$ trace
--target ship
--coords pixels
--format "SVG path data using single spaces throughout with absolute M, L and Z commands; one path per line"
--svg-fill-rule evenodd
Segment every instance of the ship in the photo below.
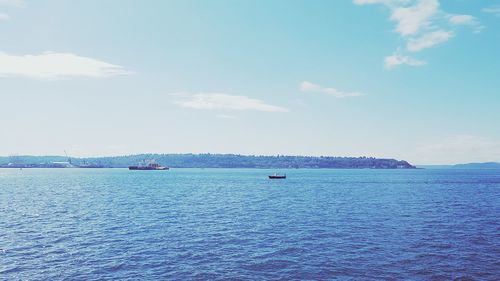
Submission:
M 274 175 L 270 175 L 268 176 L 270 180 L 271 179 L 286 179 L 286 174 L 280 175 L 275 173 Z
M 168 167 L 162 166 L 154 161 L 149 161 L 148 163 L 136 166 L 128 166 L 129 170 L 169 170 L 169 168 Z

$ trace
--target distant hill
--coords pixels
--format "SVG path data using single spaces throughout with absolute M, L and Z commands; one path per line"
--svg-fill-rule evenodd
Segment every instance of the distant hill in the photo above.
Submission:
M 147 160 L 154 160 L 160 164 L 175 168 L 343 168 L 347 169 L 356 168 L 387 169 L 412 169 L 416 167 L 403 160 L 372 158 L 374 157 L 329 157 L 323 156 L 319 157 L 305 156 L 264 156 L 225 154 L 141 154 L 134 155 L 107 157 L 79 158 L 70 158 L 72 164 L 76 166 L 87 165 L 98 165 L 103 167 L 116 168 L 121 168 L 136 165 L 142 161 Z M 51 167 L 50 163 L 68 161 L 68 158 L 60 156 L 13 156 L 9 157 L 0 157 L 0 167 Z
M 474 163 L 460 164 L 454 165 L 451 167 L 458 169 L 500 169 L 500 163 L 494 162 L 486 162 L 484 163 Z
M 453 167 L 453 165 L 416 165 L 417 168 L 426 169 L 448 169 Z

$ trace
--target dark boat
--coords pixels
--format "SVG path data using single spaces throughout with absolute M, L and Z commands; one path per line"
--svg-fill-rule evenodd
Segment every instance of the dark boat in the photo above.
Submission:
M 275 175 L 270 175 L 268 176 L 270 180 L 271 179 L 286 179 L 286 174 L 282 175 L 274 174 Z
M 129 170 L 169 170 L 169 168 L 167 167 L 161 166 L 157 163 L 151 162 L 146 165 L 133 166 L 129 166 Z

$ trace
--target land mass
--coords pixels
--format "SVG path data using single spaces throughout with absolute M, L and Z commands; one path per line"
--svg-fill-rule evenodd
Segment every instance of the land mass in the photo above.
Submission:
M 483 163 L 470 163 L 453 165 L 453 168 L 462 169 L 500 169 L 500 163 L 494 162 L 487 162 Z
M 467 163 L 461 164 L 439 165 L 417 165 L 417 168 L 434 169 L 500 169 L 500 163 L 496 162 L 485 162 L 481 163 Z
M 338 157 L 322 156 L 318 157 L 308 156 L 263 156 L 228 154 L 139 154 L 137 155 L 83 158 L 58 156 L 16 156 L 0 157 L 0 168 L 66 168 L 70 167 L 91 168 L 123 168 L 149 160 L 153 160 L 162 165 L 174 168 L 333 168 L 356 169 L 364 168 L 377 169 L 412 169 L 417 168 L 404 160 L 386 159 L 367 157 Z

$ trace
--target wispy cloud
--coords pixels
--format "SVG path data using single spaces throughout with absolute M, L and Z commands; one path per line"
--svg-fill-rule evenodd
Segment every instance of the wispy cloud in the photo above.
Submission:
M 354 0 L 354 3 L 359 5 L 370 4 L 382 4 L 390 8 L 391 12 L 390 19 L 396 22 L 396 31 L 404 36 L 415 35 L 425 27 L 429 27 L 432 23 L 431 18 L 436 15 L 439 10 L 439 4 L 438 0 L 419 0 L 413 5 L 407 5 L 415 1 L 400 1 L 378 0 Z
M 358 5 L 371 4 L 382 4 L 393 7 L 394 6 L 403 5 L 401 4 L 406 4 L 412 0 L 353 0 L 354 3 Z
M 302 81 L 304 82 L 301 82 L 299 87 L 302 92 L 309 92 L 322 93 L 326 94 L 331 95 L 337 98 L 353 97 L 357 97 L 365 94 L 358 92 L 348 92 L 337 90 L 339 89 L 323 87 L 317 84 L 312 83 L 307 81 Z
M 480 32 L 483 27 L 476 18 L 470 15 L 453 15 L 441 10 L 440 5 L 438 0 L 353 0 L 353 3 L 358 5 L 375 4 L 380 4 L 386 6 L 390 11 L 390 20 L 396 23 L 395 30 L 406 42 L 406 51 L 411 52 L 418 52 L 445 42 L 452 38 L 455 34 L 453 27 L 460 25 L 464 25 L 472 27 L 476 33 Z M 416 60 L 400 59 L 409 57 L 403 56 L 396 57 L 392 56 L 387 56 L 385 62 L 387 69 L 387 58 L 392 62 L 404 62 L 397 64 L 393 64 L 393 66 L 405 64 L 405 65 L 416 66 L 423 65 L 420 63 L 410 63 Z
M 410 39 L 407 44 L 407 50 L 411 52 L 417 52 L 427 48 L 430 48 L 436 45 L 447 41 L 455 35 L 452 31 L 447 32 L 440 30 L 428 33 L 427 33 L 420 37 L 415 39 Z
M 461 25 L 472 27 L 474 27 L 474 32 L 477 33 L 481 32 L 482 29 L 484 29 L 484 26 L 480 24 L 478 20 L 474 17 L 470 15 L 450 15 L 449 17 L 449 21 L 451 24 L 456 26 Z
M 454 24 L 455 25 L 469 25 L 474 23 L 475 22 L 475 18 L 473 16 L 469 15 L 454 15 L 449 18 L 450 23 Z
M 6 21 L 10 19 L 10 16 L 9 15 L 4 13 L 0 13 L 0 21 Z
M 126 70 L 121 66 L 112 64 L 95 59 L 76 55 L 69 53 L 52 53 L 48 52 L 37 55 L 13 55 L 0 52 L 0 77 L 23 77 L 47 80 L 61 79 L 71 77 L 106 77 L 118 75 L 129 74 L 130 72 Z
M 172 95 L 178 98 L 174 104 L 186 108 L 205 110 L 238 110 L 236 111 L 248 110 L 268 112 L 288 112 L 289 110 L 283 107 L 268 104 L 261 100 L 251 98 L 244 96 L 231 95 L 220 93 L 199 93 L 195 94 L 180 93 Z
M 118 75 L 130 74 L 131 72 L 126 70 L 121 66 L 112 64 L 92 58 L 80 56 L 70 53 L 61 53 L 47 52 L 39 54 L 17 55 L 5 53 L 0 51 L 0 77 L 21 77 L 44 80 L 52 80 L 73 77 L 106 77 Z M 0 0 L 0 7 L 25 8 L 26 2 L 22 0 Z M 5 21 L 10 19 L 10 15 L 0 12 L 0 21 Z
M 500 5 L 492 5 L 494 6 L 487 7 L 482 9 L 482 11 L 486 13 L 490 13 L 500 17 Z
M 398 54 L 394 54 L 390 56 L 385 57 L 384 64 L 387 69 L 391 69 L 400 65 L 419 66 L 425 65 L 427 63 L 424 61 L 418 60 L 414 58 L 411 57 Z

